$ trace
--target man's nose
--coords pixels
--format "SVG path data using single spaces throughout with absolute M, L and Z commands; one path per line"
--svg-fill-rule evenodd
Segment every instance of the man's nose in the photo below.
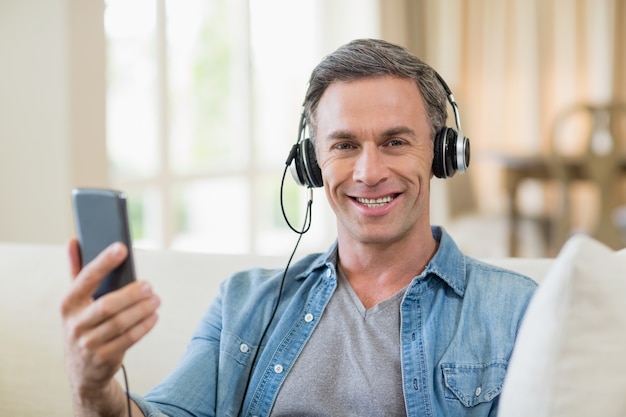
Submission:
M 384 157 L 384 156 L 376 145 L 369 145 L 363 146 L 356 158 L 353 174 L 354 181 L 363 183 L 369 186 L 373 186 L 387 179 L 389 175 L 389 170 Z

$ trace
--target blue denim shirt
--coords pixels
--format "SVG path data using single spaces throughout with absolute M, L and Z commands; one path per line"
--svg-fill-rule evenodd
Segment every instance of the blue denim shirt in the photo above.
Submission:
M 179 366 L 162 382 L 143 397 L 132 396 L 147 416 L 269 416 L 279 389 L 320 319 L 336 287 L 336 244 L 325 254 L 309 255 L 289 268 L 278 310 L 261 345 L 256 366 L 251 373 L 251 364 L 278 293 L 283 271 L 257 269 L 238 273 L 222 284 L 220 294 L 202 319 Z M 402 300 L 400 333 L 402 373 L 406 411 L 408 417 L 453 416 L 493 416 L 497 414 L 498 399 L 521 320 L 536 285 L 530 278 L 483 263 L 462 254 L 448 234 L 439 227 L 432 227 L 433 234 L 440 243 L 438 251 L 423 273 L 413 279 Z M 251 378 L 245 398 L 244 392 L 248 378 Z

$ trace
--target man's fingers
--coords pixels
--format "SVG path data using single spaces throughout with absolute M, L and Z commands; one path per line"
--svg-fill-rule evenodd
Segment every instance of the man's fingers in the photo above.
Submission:
M 85 347 L 92 348 L 106 343 L 122 334 L 126 333 L 133 327 L 155 313 L 160 304 L 159 298 L 153 294 L 150 286 L 146 283 L 134 283 L 119 291 L 106 295 L 85 309 L 79 320 L 79 326 L 84 330 L 81 343 Z
M 84 267 L 82 267 L 80 248 L 76 238 L 67 243 L 72 283 L 69 290 L 62 300 L 61 307 L 67 355 L 66 360 L 68 372 L 73 386 L 82 391 L 95 404 L 102 401 L 102 394 L 105 394 L 113 381 L 113 377 L 123 360 L 126 351 L 153 328 L 157 320 L 156 311 L 160 302 L 146 282 L 133 282 L 116 291 L 104 295 L 96 300 L 92 298 L 100 282 L 127 258 L 128 250 L 122 243 L 116 243 L 108 247 Z
M 70 262 L 70 267 L 71 275 L 72 279 L 75 279 L 82 268 L 81 257 L 78 241 L 75 237 L 69 241 L 67 246 L 69 262 Z
M 157 313 L 155 312 L 145 317 L 140 321 L 136 323 L 125 331 L 99 347 L 96 351 L 96 355 L 99 360 L 105 362 L 115 361 L 120 357 L 131 347 L 145 336 L 155 325 L 158 319 Z
M 96 290 L 99 284 L 108 273 L 121 264 L 127 255 L 127 249 L 123 243 L 117 242 L 110 245 L 104 250 L 92 261 L 79 271 L 74 280 L 74 286 L 68 295 L 69 299 L 79 299 L 90 298 Z M 72 252 L 75 249 L 71 249 L 70 257 L 75 256 Z M 71 261 L 73 269 L 77 263 Z M 77 244 L 74 248 L 78 249 Z

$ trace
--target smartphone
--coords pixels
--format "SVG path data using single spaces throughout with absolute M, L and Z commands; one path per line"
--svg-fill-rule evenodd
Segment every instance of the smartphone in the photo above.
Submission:
M 91 261 L 108 246 L 114 242 L 122 242 L 128 247 L 128 256 L 120 265 L 105 277 L 93 295 L 94 299 L 124 286 L 135 280 L 135 276 L 131 237 L 128 219 L 126 197 L 125 193 L 115 190 L 91 188 L 74 188 L 72 192 L 72 201 L 76 231 L 80 249 L 82 265 L 83 267 Z

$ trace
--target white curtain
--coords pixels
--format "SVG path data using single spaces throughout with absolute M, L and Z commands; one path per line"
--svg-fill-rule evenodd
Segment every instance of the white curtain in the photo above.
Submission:
M 494 151 L 528 154 L 549 152 L 549 134 L 553 117 L 563 107 L 579 101 L 599 102 L 619 98 L 626 99 L 626 6 L 622 0 L 380 0 L 382 37 L 405 45 L 438 70 L 450 86 L 460 107 L 464 132 L 471 138 L 473 162 L 472 175 L 482 209 L 502 208 L 505 203 L 500 169 L 488 157 L 489 152 Z

